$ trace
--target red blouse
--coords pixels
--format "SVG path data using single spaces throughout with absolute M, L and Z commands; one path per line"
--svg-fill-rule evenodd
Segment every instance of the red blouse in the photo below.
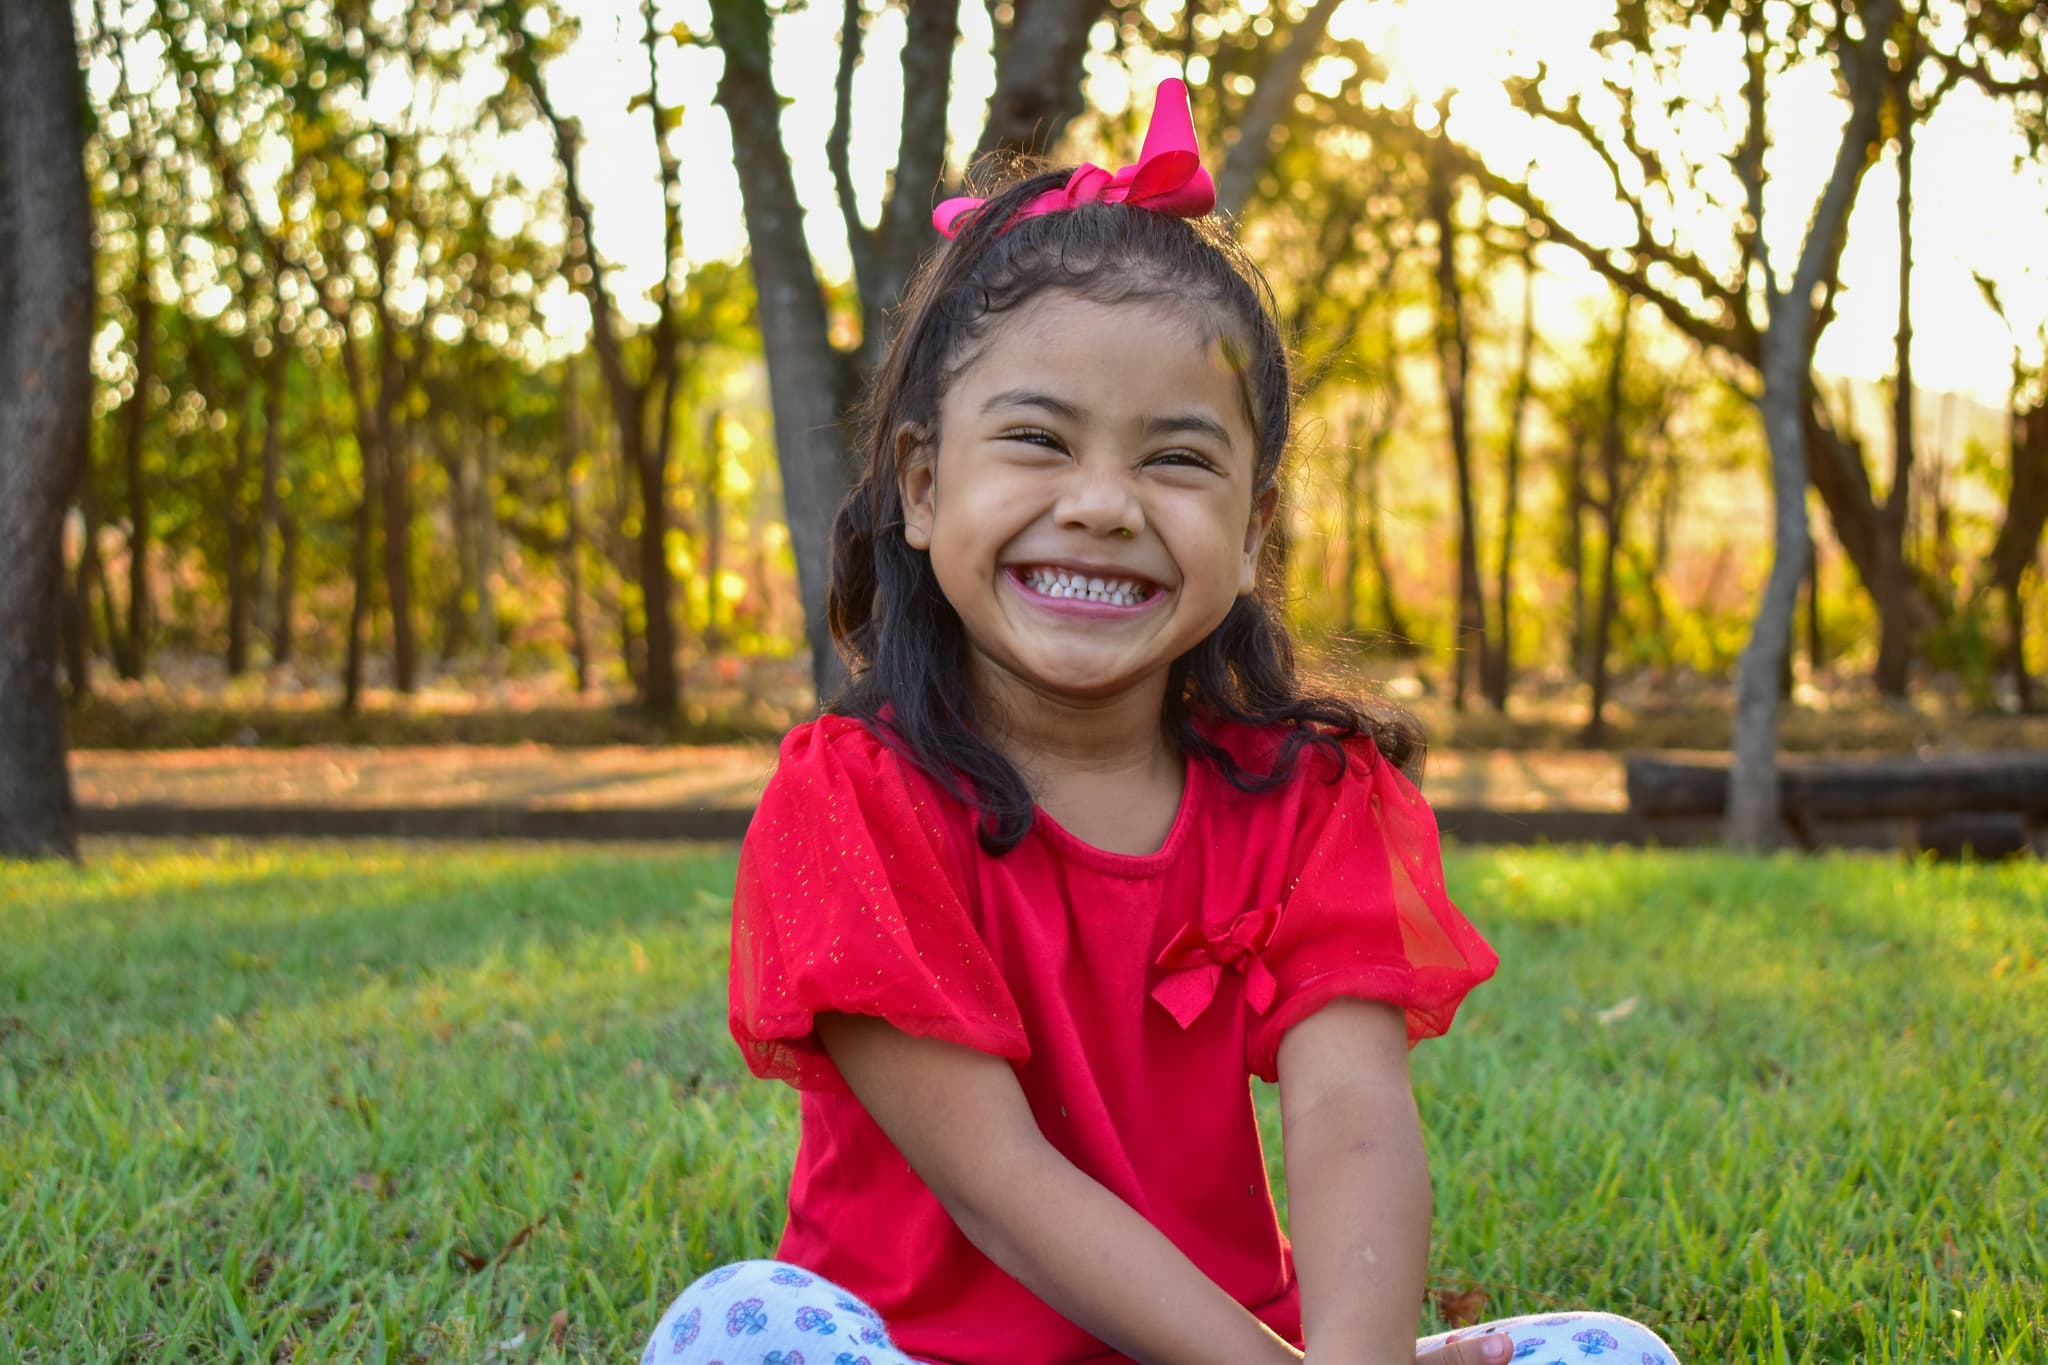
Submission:
M 1009 1059 L 1043 1132 L 1059 1151 L 1146 1217 L 1210 1277 L 1290 1341 L 1302 1340 L 1296 1278 L 1270 1195 L 1247 1075 L 1272 1080 L 1281 1035 L 1335 997 L 1356 995 L 1404 1008 L 1411 1041 L 1445 1032 L 1463 995 L 1493 972 L 1497 957 L 1445 894 L 1434 818 L 1418 792 L 1364 740 L 1349 743 L 1346 772 L 1311 748 L 1286 786 L 1258 796 L 1236 791 L 1209 763 L 1191 759 L 1180 809 L 1162 848 L 1146 856 L 1111 853 L 1082 842 L 1041 811 L 1024 842 L 1002 857 L 978 849 L 973 813 L 856 721 L 830 715 L 791 731 L 741 850 L 732 939 L 730 1025 L 753 1071 L 802 1089 L 802 1131 L 779 1256 L 841 1283 L 878 1309 L 906 1354 L 947 1365 L 1066 1365 L 1122 1359 L 1019 1285 L 974 1248 L 846 1087 L 812 1032 L 817 1012 L 852 1012 Z M 1241 726 L 1212 733 L 1251 772 L 1267 772 L 1277 736 Z

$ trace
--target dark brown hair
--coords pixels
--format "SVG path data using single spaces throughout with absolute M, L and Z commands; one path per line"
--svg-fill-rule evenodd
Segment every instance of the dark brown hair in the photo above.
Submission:
M 853 670 L 851 684 L 827 709 L 861 720 L 980 814 L 980 840 L 992 854 L 1013 849 L 1031 829 L 1036 806 L 1019 771 L 976 732 L 966 684 L 964 626 L 940 588 L 926 552 L 911 548 L 904 536 L 896 433 L 907 424 L 936 436 L 941 399 L 999 320 L 1042 292 L 1057 290 L 1100 303 L 1161 299 L 1211 315 L 1224 343 L 1236 351 L 1255 446 L 1254 499 L 1276 487 L 1290 439 L 1294 396 L 1288 358 L 1266 281 L 1219 219 L 1186 219 L 1100 202 L 1014 221 L 1015 213 L 1039 194 L 1066 183 L 1067 170 L 1010 177 L 919 270 L 909 287 L 863 412 L 864 471 L 834 521 L 829 606 L 831 631 Z M 1270 555 L 1256 593 L 1238 598 L 1218 628 L 1171 665 L 1162 727 L 1179 750 L 1205 758 L 1242 791 L 1266 791 L 1290 780 L 1304 748 L 1316 745 L 1331 756 L 1333 777 L 1344 770 L 1340 740 L 1365 733 L 1396 765 L 1408 767 L 1421 756 L 1421 732 L 1403 712 L 1370 712 L 1350 700 L 1304 689 L 1280 613 L 1281 583 Z M 1270 772 L 1249 773 L 1196 726 L 1203 714 L 1287 731 Z

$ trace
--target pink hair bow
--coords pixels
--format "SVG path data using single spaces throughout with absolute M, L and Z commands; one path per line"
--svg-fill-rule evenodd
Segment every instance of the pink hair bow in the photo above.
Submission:
M 1194 923 L 1184 926 L 1159 954 L 1155 964 L 1169 969 L 1150 994 L 1185 1030 L 1212 1004 L 1227 966 L 1240 972 L 1246 980 L 1246 1001 L 1256 1013 L 1265 1014 L 1275 998 L 1278 983 L 1259 955 L 1269 945 L 1280 916 L 1277 903 L 1243 912 L 1219 933 L 1210 934 Z
M 1159 83 L 1152 116 L 1137 163 L 1112 173 L 1089 163 L 1076 169 L 1062 188 L 1041 194 L 1016 213 L 1011 223 L 1091 202 L 1123 203 L 1175 216 L 1197 218 L 1213 210 L 1217 196 L 1212 178 L 1201 164 L 1186 85 L 1177 78 L 1167 78 Z M 932 215 L 935 228 L 949 239 L 955 236 L 964 217 L 988 202 L 976 197 L 955 197 L 939 204 Z

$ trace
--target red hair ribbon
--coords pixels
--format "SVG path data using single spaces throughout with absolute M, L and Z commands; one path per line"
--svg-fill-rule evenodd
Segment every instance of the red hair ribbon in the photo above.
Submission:
M 1246 979 L 1246 1001 L 1258 1014 L 1264 1014 L 1276 998 L 1277 982 L 1258 954 L 1269 945 L 1279 919 L 1280 907 L 1274 904 L 1243 912 L 1218 934 L 1206 933 L 1196 922 L 1184 926 L 1160 953 L 1155 964 L 1170 969 L 1152 990 L 1152 998 L 1166 1008 L 1184 1030 L 1213 1003 L 1225 966 L 1238 970 Z
M 1011 223 L 1092 202 L 1121 203 L 1179 217 L 1200 217 L 1215 208 L 1216 194 L 1213 180 L 1200 163 L 1187 88 L 1179 78 L 1167 78 L 1159 84 L 1152 115 L 1138 161 L 1113 173 L 1088 163 L 1076 169 L 1062 188 L 1043 193 L 1016 213 Z M 933 212 L 934 227 L 949 239 L 955 236 L 964 217 L 988 202 L 982 198 L 958 197 L 941 202 Z

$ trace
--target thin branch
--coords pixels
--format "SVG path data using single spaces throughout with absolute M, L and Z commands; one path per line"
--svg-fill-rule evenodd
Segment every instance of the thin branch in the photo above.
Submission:
M 1216 182 L 1218 211 L 1233 218 L 1241 212 L 1270 162 L 1273 134 L 1299 92 L 1303 71 L 1320 48 L 1340 0 L 1316 0 L 1290 32 L 1282 48 L 1258 79 L 1253 95 L 1238 122 L 1238 136 L 1227 153 Z
M 874 291 L 874 247 L 872 231 L 861 221 L 850 165 L 849 152 L 852 118 L 852 86 L 855 72 L 861 61 L 866 22 L 863 0 L 845 0 L 835 87 L 835 115 L 825 148 L 848 241 L 857 289 L 864 300 Z

